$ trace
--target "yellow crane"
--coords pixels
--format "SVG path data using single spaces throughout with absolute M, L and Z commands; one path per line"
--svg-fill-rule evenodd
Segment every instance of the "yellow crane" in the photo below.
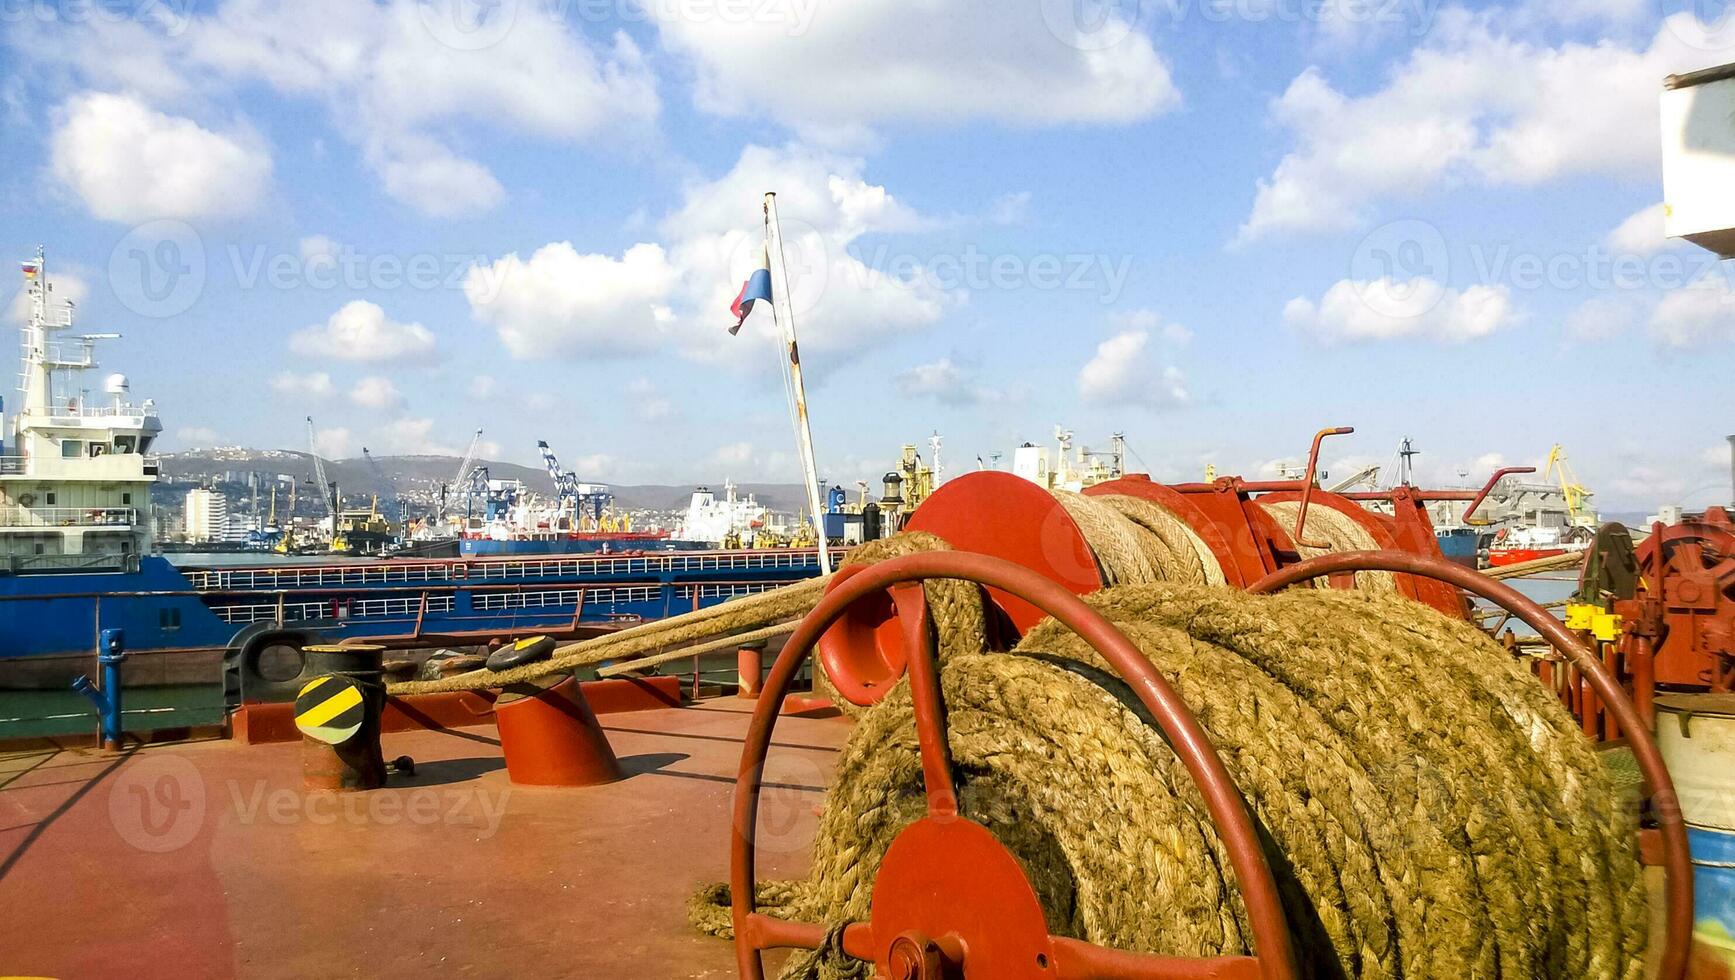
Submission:
M 1585 500 L 1591 493 L 1580 483 L 1569 465 L 1565 451 L 1559 443 L 1551 448 L 1543 473 L 1543 479 L 1558 482 L 1564 498 L 1570 522 L 1576 525 L 1583 525 L 1590 516 L 1584 508 Z

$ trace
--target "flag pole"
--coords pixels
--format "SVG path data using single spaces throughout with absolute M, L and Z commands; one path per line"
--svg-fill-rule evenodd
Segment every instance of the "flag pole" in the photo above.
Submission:
M 825 530 L 821 500 L 794 323 L 790 287 L 785 263 L 774 192 L 767 192 L 764 197 L 768 258 L 772 280 L 772 302 L 774 319 L 781 330 L 792 384 L 798 445 L 812 518 L 817 534 L 820 566 L 823 574 L 830 574 L 832 566 Z

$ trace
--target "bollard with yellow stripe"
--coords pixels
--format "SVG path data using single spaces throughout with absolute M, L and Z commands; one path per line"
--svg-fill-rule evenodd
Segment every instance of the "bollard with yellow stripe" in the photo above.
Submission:
M 349 678 L 333 675 L 314 678 L 300 689 L 295 704 L 295 724 L 305 736 L 330 745 L 339 745 L 355 737 L 366 720 L 365 698 L 359 685 Z

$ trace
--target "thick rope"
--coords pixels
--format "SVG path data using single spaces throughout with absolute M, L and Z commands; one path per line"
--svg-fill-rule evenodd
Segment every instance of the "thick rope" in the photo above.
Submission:
M 1314 500 L 1309 506 L 1301 538 L 1325 547 L 1310 547 L 1299 541 L 1294 543 L 1303 560 L 1331 553 L 1382 549 L 1381 545 L 1368 530 L 1349 516 Z M 1300 509 L 1299 501 L 1269 502 L 1256 498 L 1254 503 L 1273 517 L 1287 533 L 1293 530 Z M 1353 574 L 1357 589 L 1390 593 L 1398 591 L 1393 573 L 1382 571 L 1361 571 Z
M 1299 589 L 1270 598 L 1195 586 L 1150 585 L 1104 590 L 1085 599 L 1119 624 L 1196 712 L 1269 840 L 1285 911 L 1311 977 L 1636 977 L 1642 966 L 1646 919 L 1630 820 L 1616 820 L 1615 790 L 1568 715 L 1493 643 L 1473 628 L 1393 595 Z M 1057 933 L 1124 948 L 1181 956 L 1247 953 L 1246 917 L 1220 841 L 1184 768 L 1093 650 L 1055 623 L 1036 626 L 1012 655 L 953 654 L 941 669 L 962 812 L 987 826 L 1021 860 Z M 900 828 L 923 814 L 922 780 L 906 685 L 901 685 L 858 721 L 827 797 L 809 880 L 765 893 L 767 913 L 830 923 L 865 918 L 878 863 Z M 785 976 L 824 977 L 844 964 L 823 953 L 800 957 Z

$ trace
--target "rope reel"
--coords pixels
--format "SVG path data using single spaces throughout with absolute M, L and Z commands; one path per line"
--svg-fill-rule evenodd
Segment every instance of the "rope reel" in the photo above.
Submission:
M 733 934 L 742 977 L 763 978 L 762 949 L 796 947 L 785 977 L 859 977 L 869 961 L 885 977 L 1347 977 L 1532 976 L 1635 978 L 1644 971 L 1645 902 L 1632 827 L 1617 821 L 1614 790 L 1569 716 L 1476 628 L 1390 594 L 1303 590 L 1271 598 L 1256 594 L 1326 573 L 1377 571 L 1433 576 L 1512 606 L 1527 621 L 1549 617 L 1505 587 L 1450 564 L 1396 552 L 1325 555 L 1236 591 L 1196 584 L 1145 584 L 1078 595 L 1013 562 L 941 549 L 877 564 L 841 578 L 799 627 L 771 672 L 746 741 L 736 797 L 731 887 L 695 909 L 709 931 Z M 758 783 L 781 698 L 814 643 L 855 604 L 887 593 L 900 610 L 908 677 L 859 718 L 828 795 L 808 881 L 757 882 L 753 860 Z M 1011 653 L 936 653 L 918 581 L 967 580 L 1050 614 Z M 1662 824 L 1671 913 L 1663 976 L 1681 977 L 1691 916 L 1684 833 L 1667 773 L 1642 726 L 1633 746 Z M 1544 632 L 1631 713 L 1597 660 L 1561 629 Z
M 1360 506 L 1324 492 L 1312 494 L 1300 544 L 1284 529 L 1294 527 L 1299 511 L 1298 494 L 1277 493 L 1249 499 L 1225 480 L 1206 495 L 1185 494 L 1138 476 L 1092 486 L 1081 493 L 1047 490 L 1011 474 L 988 471 L 953 478 L 922 503 L 906 524 L 906 534 L 919 533 L 925 543 L 1004 559 L 1034 571 L 1080 596 L 1108 587 L 1161 582 L 1244 587 L 1283 564 L 1326 553 L 1396 548 L 1393 531 Z M 913 613 L 883 597 L 852 609 L 819 643 L 819 661 L 832 688 L 851 706 L 874 704 L 902 676 L 907 658 L 898 621 Z M 989 586 L 981 596 L 964 595 L 953 600 L 976 608 L 996 649 L 1004 649 L 1044 618 L 1041 611 L 1017 596 Z M 1464 605 L 1453 590 L 1408 575 L 1370 572 L 1336 576 L 1333 586 L 1399 593 L 1459 615 Z M 826 587 L 840 588 L 848 568 Z M 855 565 L 865 560 L 859 551 L 849 559 Z M 943 658 L 954 645 L 942 643 Z

